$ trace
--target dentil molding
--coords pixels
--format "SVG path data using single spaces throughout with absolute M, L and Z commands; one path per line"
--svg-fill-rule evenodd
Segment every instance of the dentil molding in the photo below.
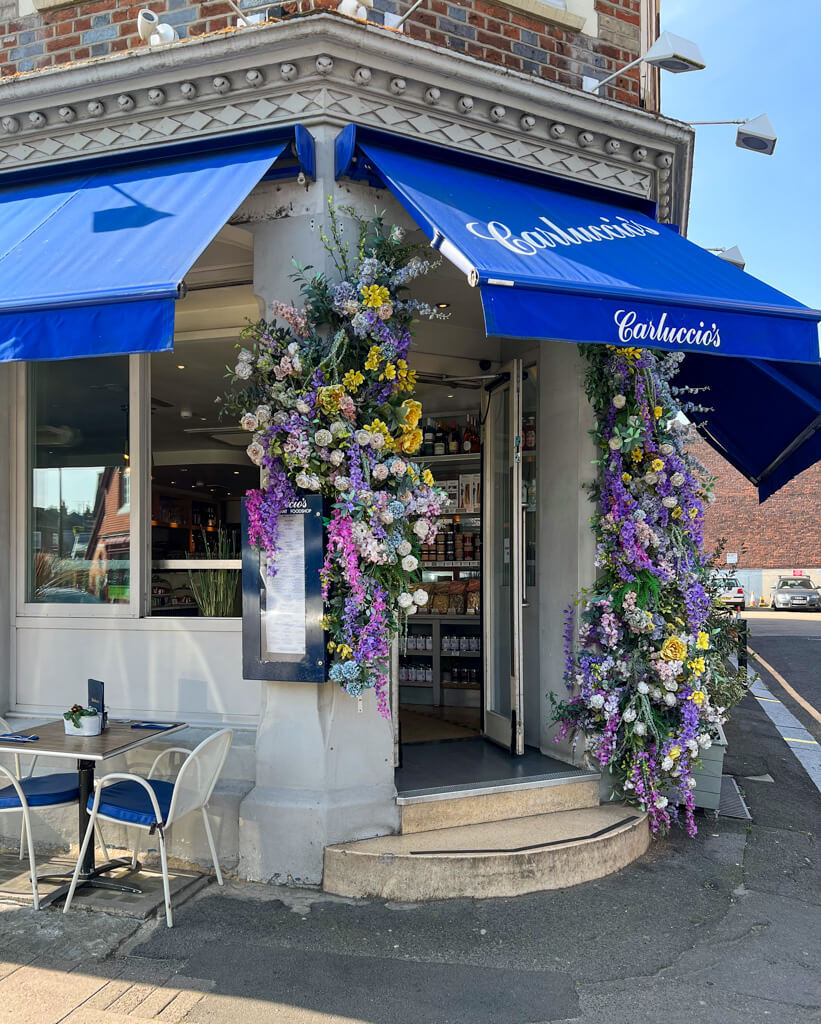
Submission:
M 686 222 L 693 134 L 686 126 L 517 73 L 501 71 L 477 61 L 335 15 L 323 14 L 196 39 L 158 51 L 143 50 L 0 81 L 0 173 L 47 164 L 65 164 L 99 154 L 161 146 L 168 143 L 293 123 L 338 126 L 353 122 L 659 201 L 660 220 Z

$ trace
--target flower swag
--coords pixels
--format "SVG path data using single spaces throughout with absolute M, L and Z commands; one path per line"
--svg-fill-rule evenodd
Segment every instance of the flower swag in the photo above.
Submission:
M 388 678 L 390 646 L 410 616 L 427 603 L 427 592 L 418 585 L 419 544 L 434 537 L 444 494 L 435 487 L 432 474 L 413 459 L 422 442 L 420 403 L 414 400 L 415 376 L 407 361 L 413 321 L 418 317 L 441 318 L 441 312 L 406 295 L 409 283 L 432 269 L 419 247 L 406 244 L 401 227 L 386 229 L 380 216 L 366 222 L 345 208 L 359 228 L 355 253 L 343 237 L 337 210 L 330 204 L 330 235 L 322 238 L 339 275 L 336 283 L 297 264 L 294 276 L 303 296 L 302 308 L 278 302 L 272 304 L 273 321 L 251 324 L 243 331 L 237 364 L 229 373 L 233 389 L 224 399 L 226 412 L 239 416 L 242 428 L 254 435 L 247 449 L 250 460 L 265 470 L 263 487 L 247 492 L 250 542 L 266 554 L 269 574 L 276 574 L 279 515 L 299 491 L 320 493 L 329 507 L 323 569 L 321 574 L 331 678 L 352 696 L 374 688 L 380 713 L 388 718 Z
M 565 680 L 573 696 L 555 706 L 561 738 L 572 732 L 584 734 L 588 759 L 611 771 L 620 795 L 648 812 L 652 833 L 662 835 L 679 816 L 691 836 L 695 834 L 694 797 L 700 752 L 710 746 L 729 706 L 742 696 L 746 686 L 725 670 L 725 659 L 737 637 L 732 621 L 717 605 L 711 559 L 703 550 L 704 504 L 712 499 L 712 481 L 686 448 L 690 427 L 678 416 L 683 391 L 671 384 L 683 356 L 628 348 L 581 346 L 588 368 L 584 384 L 596 418 L 593 436 L 600 454 L 592 493 L 597 509 L 592 521 L 596 539 L 597 582 L 580 600 L 576 638 L 576 608 L 569 607 L 565 624 Z M 684 411 L 700 411 L 690 403 Z

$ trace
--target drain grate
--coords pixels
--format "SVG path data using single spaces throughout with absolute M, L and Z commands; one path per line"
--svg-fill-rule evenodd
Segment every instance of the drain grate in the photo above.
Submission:
M 718 815 L 720 816 L 752 821 L 751 815 L 741 794 L 737 783 L 734 777 L 726 775 L 722 775 Z

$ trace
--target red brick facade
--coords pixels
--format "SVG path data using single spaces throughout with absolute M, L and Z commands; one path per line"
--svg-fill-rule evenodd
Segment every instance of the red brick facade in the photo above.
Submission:
M 718 480 L 715 488 L 716 502 L 708 510 L 705 534 L 707 550 L 713 550 L 721 537 L 727 540 L 725 551 L 738 553 L 738 569 L 787 569 L 797 567 L 821 566 L 821 462 L 792 480 L 763 503 L 759 504 L 756 488 L 705 443 L 701 442 L 692 451 Z
M 545 20 L 522 14 L 492 0 L 426 0 L 405 25 L 407 35 L 502 67 L 535 75 L 580 90 L 583 76 L 608 74 L 639 56 L 642 0 L 595 0 L 600 36 L 594 38 L 550 24 L 551 6 L 545 5 Z M 236 24 L 236 16 L 223 0 L 150 0 L 146 4 L 127 0 L 96 0 L 4 21 L 2 12 L 16 8 L 12 0 L 0 0 L 0 77 L 93 58 L 144 46 L 136 32 L 136 16 L 143 5 L 162 15 L 162 21 L 173 25 L 182 39 L 219 31 Z M 633 70 L 606 89 L 609 98 L 635 106 L 640 105 L 638 69 Z M 258 9 L 282 17 L 291 17 L 297 9 L 297 0 L 269 4 L 255 0 L 243 0 L 242 9 Z M 368 19 L 379 23 L 386 13 L 401 14 L 409 8 L 405 0 L 376 0 Z M 298 0 L 302 13 L 320 9 L 335 10 L 339 0 Z

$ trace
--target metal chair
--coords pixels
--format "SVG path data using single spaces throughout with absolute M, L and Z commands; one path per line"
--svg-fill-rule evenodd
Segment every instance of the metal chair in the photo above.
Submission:
M 14 753 L 14 773 L 0 764 L 0 777 L 5 776 L 10 784 L 0 789 L 0 814 L 22 812 L 22 820 L 19 857 L 22 861 L 25 844 L 27 846 L 32 886 L 34 910 L 40 910 L 40 903 L 30 813 L 31 808 L 52 807 L 75 803 L 80 799 L 77 772 L 57 773 L 34 777 L 33 773 L 38 757 L 33 757 L 26 776 L 22 776 L 20 754 Z M 0 731 L 7 733 L 13 732 L 5 719 L 0 718 Z M 105 845 L 98 829 L 98 835 L 104 850 Z
M 135 826 L 158 836 L 163 882 L 167 926 L 173 928 L 165 833 L 179 819 L 197 810 L 201 812 L 218 884 L 224 885 L 207 811 L 207 806 L 226 759 L 232 740 L 232 730 L 224 729 L 210 736 L 188 754 L 174 783 L 150 778 L 159 758 L 176 748 L 163 752 L 155 761 L 148 778 L 129 773 L 110 773 L 95 781 L 95 792 L 88 802 L 90 818 L 73 877 L 64 905 L 64 913 L 68 912 L 74 896 L 83 857 L 98 818 Z

